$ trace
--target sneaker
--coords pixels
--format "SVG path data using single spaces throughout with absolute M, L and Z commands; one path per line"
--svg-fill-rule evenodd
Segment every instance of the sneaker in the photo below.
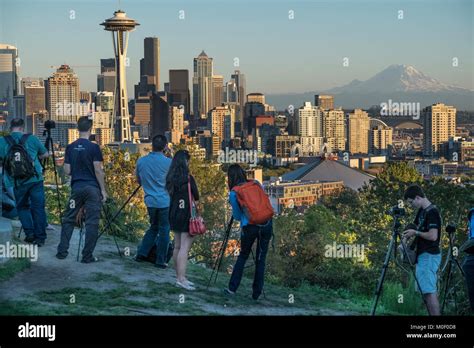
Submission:
M 38 246 L 39 247 L 40 247 L 44 246 L 45 242 L 44 240 L 34 240 L 33 243 L 34 244 Z
M 91 259 L 86 260 L 82 259 L 81 262 L 82 263 L 86 263 L 86 264 L 90 263 L 94 263 L 99 261 L 100 260 L 96 257 L 92 257 Z
M 67 254 L 65 254 L 57 253 L 56 256 L 56 258 L 61 260 L 66 258 L 67 256 Z
M 237 294 L 235 292 L 230 290 L 231 289 L 226 288 L 222 291 L 224 291 L 224 294 L 233 296 L 233 295 Z
M 176 281 L 175 285 L 178 287 L 185 289 L 189 291 L 193 291 L 197 289 L 193 286 L 189 285 L 189 284 L 184 282 Z
M 191 286 L 194 287 L 195 287 L 195 284 L 192 282 L 186 279 L 186 283 Z
M 155 267 L 162 269 L 166 269 L 168 268 L 168 264 L 155 264 Z
M 134 261 L 139 262 L 144 262 L 148 261 L 147 258 L 141 255 L 137 254 L 133 259 Z
M 55 231 L 55 227 L 53 225 L 49 224 L 48 224 L 46 228 L 46 230 L 53 231 Z
M 24 241 L 27 243 L 33 243 L 35 241 L 35 237 L 33 236 L 29 236 L 25 237 Z

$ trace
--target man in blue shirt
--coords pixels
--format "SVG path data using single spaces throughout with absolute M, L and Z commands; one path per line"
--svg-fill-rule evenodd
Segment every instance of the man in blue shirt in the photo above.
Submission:
M 2 171 L 5 176 L 4 181 L 7 188 L 13 187 L 17 208 L 19 218 L 26 235 L 25 242 L 37 244 L 39 246 L 43 246 L 46 239 L 46 215 L 45 208 L 44 181 L 42 174 L 42 167 L 40 163 L 40 159 L 48 158 L 49 155 L 45 147 L 35 135 L 25 135 L 24 130 L 24 119 L 15 118 L 11 122 L 11 131 L 10 135 L 16 143 L 20 143 L 21 139 L 27 136 L 24 147 L 33 163 L 35 174 L 30 178 L 17 180 L 9 176 L 7 172 L 2 169 Z M 5 137 L 0 137 L 0 160 L 2 164 L 7 156 L 10 145 Z
M 166 184 L 166 177 L 172 160 L 164 155 L 164 151 L 167 146 L 167 140 L 165 136 L 161 135 L 156 135 L 152 141 L 152 151 L 146 156 L 142 157 L 137 161 L 136 174 L 138 181 L 143 187 L 145 194 L 145 200 L 150 220 L 150 228 L 145 234 L 137 253 L 136 260 L 141 261 L 146 259 L 154 243 L 156 243 L 157 248 L 156 265 L 159 268 L 167 268 L 166 257 L 168 251 L 170 226 L 169 221 L 169 214 L 170 198 L 165 186 Z
M 85 227 L 86 231 L 84 247 L 82 253 L 82 263 L 89 263 L 99 260 L 92 255 L 97 241 L 100 215 L 102 204 L 107 198 L 105 187 L 103 164 L 103 157 L 100 148 L 97 144 L 92 143 L 89 139 L 93 122 L 86 115 L 78 119 L 79 139 L 67 146 L 65 156 L 64 170 L 66 174 L 71 176 L 71 195 L 62 222 L 61 239 L 57 251 L 56 257 L 59 259 L 67 258 L 70 239 L 72 235 L 76 221 L 77 215 L 83 206 L 85 209 Z

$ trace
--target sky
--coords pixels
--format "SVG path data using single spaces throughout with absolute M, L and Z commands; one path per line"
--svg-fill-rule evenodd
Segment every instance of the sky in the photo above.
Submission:
M 192 77 L 193 59 L 203 50 L 214 59 L 214 74 L 223 75 L 226 82 L 235 68 L 246 74 L 247 92 L 276 93 L 294 93 L 323 90 L 346 84 L 355 79 L 365 80 L 392 64 L 407 64 L 442 82 L 470 89 L 474 89 L 473 0 L 280 0 L 23 0 L 0 0 L 0 42 L 15 45 L 19 51 L 21 77 L 49 77 L 54 71 L 53 65 L 70 64 L 79 76 L 81 90 L 95 91 L 100 59 L 113 57 L 112 35 L 99 25 L 104 19 L 111 18 L 119 7 L 140 24 L 130 35 L 128 54 L 130 65 L 127 69 L 127 83 L 129 96 L 133 95 L 133 85 L 139 81 L 139 61 L 143 56 L 143 38 L 151 36 L 159 37 L 161 48 L 161 90 L 168 79 L 168 69 L 188 69 Z M 453 57 L 458 58 L 459 66 L 452 67 Z M 349 58 L 349 66 L 343 67 L 343 58 Z M 239 67 L 234 66 L 238 59 Z

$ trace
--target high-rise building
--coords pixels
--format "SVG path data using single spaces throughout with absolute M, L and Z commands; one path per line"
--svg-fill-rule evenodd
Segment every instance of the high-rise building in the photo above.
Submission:
M 52 120 L 63 122 L 77 122 L 77 117 L 81 115 L 80 108 L 80 98 L 79 79 L 72 69 L 67 65 L 61 65 L 46 82 L 46 108 Z
M 338 108 L 340 109 L 326 110 L 323 113 L 323 134 L 324 140 L 332 151 L 336 152 L 345 150 L 346 142 L 345 116 L 342 108 Z
M 116 73 L 115 64 L 115 58 L 109 58 L 105 59 L 100 59 L 100 73 L 97 77 L 97 91 L 100 92 L 104 91 L 111 92 L 115 92 Z
M 172 103 L 175 105 L 183 105 L 184 114 L 190 114 L 190 100 L 189 77 L 189 71 L 186 69 L 173 70 L 169 70 L 169 94 L 171 95 Z
M 240 112 L 237 116 L 236 114 L 237 120 L 239 123 L 244 124 L 245 111 L 246 95 L 246 79 L 245 74 L 241 74 L 240 70 L 235 70 L 233 75 L 232 73 L 231 78 L 235 82 L 237 90 L 237 100 L 235 100 L 239 103 L 240 107 Z
M 114 17 L 108 19 L 101 23 L 106 31 L 111 31 L 113 35 L 113 41 L 115 57 L 115 64 L 117 76 L 114 94 L 115 98 L 115 106 L 114 110 L 116 119 L 115 124 L 115 140 L 121 142 L 132 141 L 128 104 L 126 81 L 126 73 L 125 60 L 127 52 L 129 32 L 134 30 L 138 23 L 134 20 L 127 17 L 125 12 L 119 10 L 114 13 Z
M 194 72 L 193 79 L 193 110 L 195 119 L 203 119 L 207 118 L 208 111 L 212 108 L 213 96 L 212 80 L 213 74 L 213 59 L 208 57 L 206 53 L 203 50 L 197 58 L 194 58 L 193 71 Z
M 261 115 L 265 114 L 265 105 L 259 102 L 253 101 L 254 102 L 249 102 L 245 103 L 244 120 L 244 122 L 242 126 L 243 130 L 243 131 L 247 132 L 247 134 L 251 135 L 256 126 L 256 118 Z
M 294 152 L 294 148 L 300 141 L 300 137 L 298 136 L 284 135 L 279 135 L 275 136 L 275 147 L 274 145 L 275 151 L 275 157 L 284 158 L 286 158 L 291 157 L 293 150 Z
M 135 99 L 135 112 L 133 120 L 135 125 L 147 125 L 150 123 L 151 117 L 151 101 L 149 96 L 139 96 L 139 97 Z
M 247 102 L 258 102 L 262 104 L 265 104 L 265 98 L 264 94 L 260 93 L 249 93 L 251 94 L 247 94 Z
M 146 37 L 144 40 L 144 74 L 147 78 L 147 85 L 154 85 L 155 89 L 154 91 L 160 91 L 160 43 L 159 38 L 155 37 Z
M 357 153 L 367 154 L 369 150 L 369 136 L 370 120 L 368 114 L 364 111 L 360 109 L 355 109 L 353 113 L 349 114 L 348 121 L 348 151 L 353 154 L 359 154 Z
M 98 92 L 96 95 L 95 103 L 96 105 L 96 109 L 99 111 L 108 111 L 112 113 L 113 112 L 114 104 L 114 97 L 113 92 L 104 91 L 102 92 Z
M 223 105 L 224 99 L 224 79 L 222 75 L 213 75 L 212 80 L 212 90 L 213 88 L 212 95 L 213 95 L 212 108 Z
M 172 106 L 171 109 L 171 142 L 174 144 L 178 144 L 180 141 L 184 133 L 184 109 L 177 106 Z
M 230 110 L 228 106 L 216 106 L 209 112 L 210 116 L 208 119 L 209 123 L 209 128 L 211 129 L 211 133 L 219 137 L 221 142 L 224 140 L 225 136 L 225 118 L 228 114 L 230 117 Z
M 423 139 L 424 143 L 423 154 L 428 157 L 440 157 L 440 145 L 443 143 L 448 141 L 450 137 L 454 137 L 456 130 L 456 108 L 452 106 L 448 106 L 442 103 L 437 103 L 423 109 L 422 113 L 423 123 Z
M 377 119 L 375 120 L 371 119 L 369 135 L 369 154 L 378 155 L 383 155 L 388 156 L 390 153 L 390 149 L 392 145 L 393 129 L 389 127 L 381 121 Z
M 107 72 L 114 72 L 116 71 L 115 64 L 115 59 L 113 58 L 108 58 L 104 59 L 100 59 L 100 69 L 101 74 Z
M 224 101 L 227 103 L 233 103 L 237 102 L 238 104 L 238 88 L 236 83 L 234 79 L 232 79 L 226 83 L 224 94 Z
M 14 102 L 13 97 L 18 95 L 18 68 L 19 64 L 18 51 L 16 47 L 8 44 L 0 44 L 0 115 L 4 114 L 8 116 L 8 120 L 14 117 Z
M 165 92 L 154 93 L 151 97 L 151 131 L 150 138 L 158 134 L 163 135 L 170 130 L 171 119 L 169 102 L 168 101 L 168 94 Z
M 298 125 L 299 135 L 303 137 L 323 137 L 323 116 L 322 118 L 323 111 L 319 108 L 311 105 L 311 102 L 305 102 L 303 107 L 302 107 L 297 110 L 298 116 Z
M 44 81 L 33 81 L 22 83 L 23 87 L 23 91 L 25 98 L 25 112 L 26 116 L 30 116 L 34 113 L 42 112 L 42 111 L 46 110 L 45 92 Z
M 315 95 L 315 106 L 317 106 L 324 110 L 329 110 L 334 109 L 334 97 L 330 95 Z

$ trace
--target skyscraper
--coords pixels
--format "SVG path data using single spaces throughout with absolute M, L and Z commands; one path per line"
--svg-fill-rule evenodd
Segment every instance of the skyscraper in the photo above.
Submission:
M 440 154 L 440 144 L 448 141 L 450 137 L 454 137 L 456 129 L 456 109 L 452 106 L 448 106 L 442 103 L 437 103 L 423 109 L 422 113 L 423 123 L 423 139 L 424 143 L 423 154 L 428 157 L 438 157 Z
M 245 106 L 246 100 L 245 101 L 246 93 L 246 79 L 245 74 L 241 74 L 240 70 L 235 70 L 233 75 L 232 73 L 231 78 L 235 82 L 237 89 L 238 92 L 236 101 L 240 104 L 240 111 L 239 115 L 235 115 L 237 116 L 237 121 L 241 122 L 243 125 L 244 119 Z
M 334 97 L 330 95 L 315 95 L 315 106 L 317 106 L 324 110 L 327 110 L 334 109 Z
M 331 150 L 336 152 L 345 150 L 346 142 L 345 117 L 344 112 L 340 107 L 339 109 L 329 110 L 325 110 L 323 113 L 323 134 L 325 143 L 327 143 Z
M 212 134 L 218 136 L 221 143 L 225 138 L 225 120 L 226 116 L 231 116 L 231 111 L 228 106 L 216 106 L 210 111 L 209 126 L 211 130 Z
M 154 93 L 150 98 L 151 102 L 151 127 L 150 138 L 158 134 L 163 135 L 170 130 L 171 119 L 169 102 L 168 101 L 168 94 L 165 92 Z
M 190 107 L 190 101 L 189 78 L 189 71 L 185 69 L 180 69 L 178 70 L 169 70 L 169 92 L 171 96 L 172 101 L 174 105 L 183 105 L 184 110 L 183 110 L 185 114 L 189 114 L 191 112 Z
M 224 79 L 222 75 L 213 75 L 212 80 L 212 96 L 213 96 L 211 108 L 213 108 L 217 106 L 221 106 L 224 101 Z
M 130 132 L 130 122 L 128 110 L 128 102 L 125 71 L 125 59 L 127 52 L 129 32 L 133 30 L 139 24 L 134 20 L 127 17 L 125 12 L 119 10 L 114 13 L 114 17 L 108 19 L 101 23 L 106 31 L 111 31 L 113 36 L 114 51 L 116 63 L 115 64 L 117 74 L 115 96 L 115 111 L 116 115 L 115 134 L 115 140 L 120 142 L 131 141 L 132 139 Z
M 159 38 L 155 37 L 146 37 L 144 40 L 144 61 L 143 72 L 147 79 L 147 85 L 154 85 L 154 92 L 159 91 L 160 89 L 160 43 Z
M 260 93 L 251 93 L 246 96 L 247 100 L 247 102 L 258 102 L 262 104 L 265 104 L 265 98 L 264 94 Z
M 305 102 L 303 107 L 302 107 L 297 110 L 298 114 L 298 123 L 299 135 L 302 137 L 323 137 L 323 124 L 322 111 L 319 107 L 312 106 L 310 102 Z
M 19 63 L 18 56 L 18 51 L 16 47 L 8 44 L 0 44 L 0 115 L 4 112 L 8 114 L 8 120 L 14 117 L 14 102 L 13 97 L 18 94 L 18 67 Z
M 203 50 L 197 58 L 194 58 L 193 71 L 194 72 L 193 79 L 193 110 L 195 119 L 203 119 L 207 118 L 207 112 L 211 109 L 213 89 L 212 87 L 213 65 L 213 59 L 208 57 L 206 53 Z
M 360 109 L 355 109 L 353 113 L 349 114 L 348 123 L 348 151 L 353 154 L 361 153 L 363 154 L 367 154 L 369 150 L 369 136 L 370 120 L 368 114 L 364 111 Z
M 79 117 L 78 107 L 80 100 L 79 79 L 72 69 L 67 65 L 61 65 L 46 82 L 46 107 L 52 120 L 56 121 L 71 122 L 76 122 L 78 115 Z
M 378 155 L 389 155 L 390 149 L 392 145 L 393 129 L 389 127 L 382 121 L 378 119 L 370 119 L 369 144 L 369 154 Z

